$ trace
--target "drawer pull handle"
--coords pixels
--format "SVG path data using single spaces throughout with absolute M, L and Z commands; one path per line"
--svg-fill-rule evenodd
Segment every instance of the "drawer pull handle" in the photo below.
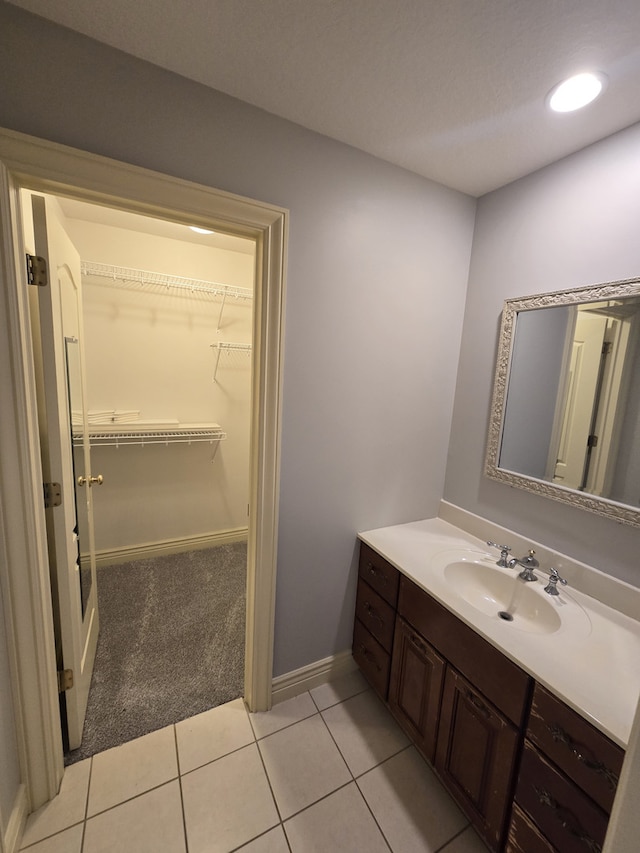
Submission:
M 568 809 L 564 807 L 548 792 L 543 788 L 539 788 L 534 785 L 534 789 L 538 797 L 540 803 L 550 808 L 553 812 L 556 819 L 561 825 L 563 829 L 583 844 L 590 853 L 602 853 L 601 845 L 596 842 L 581 826 L 574 814 Z
M 465 689 L 463 692 L 469 702 L 478 710 L 488 719 L 490 718 L 491 714 L 489 710 L 479 698 L 469 689 Z
M 376 669 L 379 673 L 382 669 L 376 660 L 374 655 L 362 644 L 360 646 L 360 651 L 363 657 L 370 663 L 375 666 Z
M 388 579 L 384 573 L 370 562 L 369 561 L 368 568 L 369 574 L 377 578 L 385 585 L 388 583 Z
M 556 724 L 546 726 L 547 727 L 554 741 L 565 745 L 575 757 L 579 761 L 587 768 L 604 777 L 611 790 L 615 790 L 618 783 L 618 777 L 616 773 L 607 767 L 604 763 L 586 755 L 581 747 L 573 741 L 566 731 Z
M 381 627 L 385 626 L 384 625 L 384 621 L 371 604 L 366 600 L 363 605 L 363 608 L 371 620 L 378 622 Z

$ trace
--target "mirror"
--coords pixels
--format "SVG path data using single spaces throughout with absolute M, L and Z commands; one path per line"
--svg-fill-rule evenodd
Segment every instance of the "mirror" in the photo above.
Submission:
M 640 527 L 640 279 L 636 279 L 505 301 L 502 317 L 484 474 L 493 479 L 626 523 Z

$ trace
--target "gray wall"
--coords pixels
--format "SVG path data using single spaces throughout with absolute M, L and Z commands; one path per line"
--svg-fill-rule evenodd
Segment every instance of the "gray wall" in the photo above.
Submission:
M 0 30 L 5 37 L 0 57 L 0 125 L 289 208 L 291 212 L 285 348 L 280 517 L 274 675 L 278 675 L 348 648 L 353 625 L 356 531 L 436 514 L 442 493 L 476 201 L 352 149 L 1 3 Z
M 499 319 L 504 299 L 637 276 L 640 269 L 640 246 L 637 224 L 640 219 L 640 126 L 635 126 L 481 199 L 478 205 L 445 488 L 445 499 L 636 585 L 640 585 L 638 562 L 639 531 L 487 479 L 482 474 Z

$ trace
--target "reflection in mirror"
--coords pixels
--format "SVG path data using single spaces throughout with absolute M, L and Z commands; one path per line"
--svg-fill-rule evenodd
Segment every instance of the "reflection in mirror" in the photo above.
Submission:
M 640 525 L 640 315 L 640 281 L 635 280 L 506 301 L 503 312 L 485 472 L 489 477 L 631 524 Z
M 86 565 L 81 558 L 81 546 L 88 542 L 88 516 L 86 491 L 78 486 L 78 477 L 84 476 L 86 470 L 85 447 L 83 436 L 84 403 L 83 398 L 79 345 L 78 338 L 65 337 L 65 345 L 69 415 L 72 435 L 70 437 L 72 449 L 73 471 L 75 488 L 76 522 L 75 530 L 77 549 L 77 558 L 79 569 L 80 596 L 83 618 L 85 613 L 91 589 L 92 578 L 90 565 Z

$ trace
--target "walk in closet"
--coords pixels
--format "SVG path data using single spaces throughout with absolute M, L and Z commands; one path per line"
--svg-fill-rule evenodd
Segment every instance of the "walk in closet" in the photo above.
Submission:
M 78 583 L 91 584 L 82 494 L 78 497 L 78 484 L 92 486 L 94 546 L 101 624 L 92 690 L 104 688 L 105 669 L 100 670 L 101 655 L 111 659 L 112 674 L 137 667 L 154 673 L 153 695 L 131 697 L 143 690 L 144 673 L 121 694 L 100 699 L 112 703 L 111 716 L 121 714 L 123 741 L 169 722 L 173 704 L 179 719 L 190 714 L 188 693 L 197 679 L 206 683 L 194 701 L 193 714 L 204 710 L 203 704 L 228 700 L 228 690 L 242 691 L 243 648 L 224 651 L 233 658 L 236 685 L 217 692 L 212 683 L 228 676 L 226 663 L 209 648 L 216 641 L 226 645 L 234 632 L 224 622 L 232 611 L 243 623 L 234 633 L 244 641 L 244 580 L 248 511 L 252 332 L 255 247 L 251 240 L 214 233 L 196 233 L 186 226 L 64 199 L 46 201 L 79 255 L 84 383 L 83 415 L 75 400 L 69 398 L 69 428 L 75 474 L 79 560 Z M 143 628 L 130 627 L 138 616 L 150 636 L 162 621 L 173 636 L 151 642 L 160 661 L 120 663 L 131 647 L 144 645 Z M 163 685 L 160 673 L 172 671 L 172 659 L 186 656 L 206 667 L 182 686 Z M 164 716 L 136 728 L 126 716 L 138 706 L 162 708 Z M 118 626 L 111 650 L 104 650 L 105 618 L 122 619 L 130 607 L 129 625 Z M 90 448 L 92 482 L 83 484 L 79 455 L 83 446 L 83 424 Z M 71 396 L 74 382 L 70 355 L 78 339 L 65 333 L 66 385 Z M 225 574 L 234 561 L 242 572 L 242 601 L 238 601 Z M 135 569 L 141 578 L 127 590 L 128 602 L 105 602 L 104 595 L 118 597 Z M 25 214 L 25 244 L 33 243 L 29 218 Z M 92 701 L 89 695 L 87 725 L 91 728 Z M 184 649 L 172 648 L 177 634 Z M 86 603 L 87 589 L 81 589 L 81 600 Z M 117 637 L 130 631 L 129 641 Z M 213 601 L 219 587 L 221 602 Z M 144 589 L 147 576 L 152 589 Z

